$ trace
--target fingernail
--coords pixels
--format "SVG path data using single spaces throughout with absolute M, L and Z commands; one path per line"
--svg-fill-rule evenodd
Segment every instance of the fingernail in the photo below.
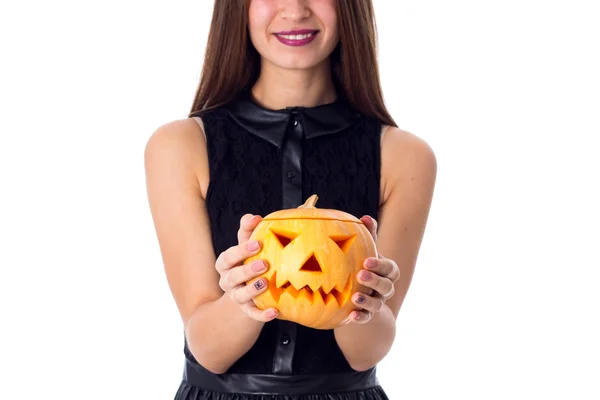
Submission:
M 264 288 L 265 284 L 263 279 L 258 279 L 254 284 L 254 288 L 257 290 L 262 290 L 260 289 Z
M 371 258 L 367 258 L 365 262 L 365 266 L 369 268 L 373 268 L 376 267 L 377 263 L 377 261 L 375 259 Z
M 362 294 L 358 296 L 356 301 L 360 304 L 364 303 L 366 299 L 365 298 Z
M 257 241 L 253 240 L 247 244 L 247 247 L 248 251 L 255 251 L 259 249 L 259 244 Z
M 360 313 L 356 312 L 355 311 L 353 318 L 355 320 L 359 320 L 360 318 Z
M 266 313 L 269 318 L 272 318 L 276 316 L 277 315 L 277 311 L 273 310 L 268 310 Z
M 360 271 L 359 276 L 360 279 L 364 281 L 368 281 L 372 278 L 370 273 L 366 271 L 362 270 L 364 271 Z
M 252 269 L 256 272 L 260 272 L 266 269 L 266 265 L 265 264 L 262 260 L 257 260 L 259 261 L 255 261 L 252 265 Z

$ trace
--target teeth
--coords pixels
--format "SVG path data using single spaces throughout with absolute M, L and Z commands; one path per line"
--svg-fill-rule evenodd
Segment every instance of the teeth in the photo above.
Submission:
M 307 33 L 309 34 L 295 35 L 279 35 L 279 36 L 288 40 L 303 40 L 308 38 L 314 35 L 314 33 Z
M 275 279 L 272 278 L 272 282 L 269 283 L 278 289 L 276 289 L 271 291 L 275 300 L 279 302 L 279 297 L 284 294 L 290 298 L 297 299 L 304 298 L 311 302 L 315 298 L 322 301 L 326 304 L 334 303 L 341 307 L 348 301 L 351 294 L 350 292 L 351 280 L 349 277 L 344 288 L 341 289 L 344 291 L 338 291 L 335 287 L 328 291 L 325 291 L 323 287 L 313 290 L 306 286 L 304 286 L 297 290 L 289 281 L 284 281 L 284 285 L 276 285 Z

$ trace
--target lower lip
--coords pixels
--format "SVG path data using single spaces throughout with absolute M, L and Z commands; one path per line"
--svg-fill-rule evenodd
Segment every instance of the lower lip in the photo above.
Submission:
M 319 33 L 317 32 L 305 39 L 297 40 L 287 39 L 276 34 L 275 35 L 276 38 L 282 43 L 288 46 L 303 46 L 307 45 L 313 41 Z

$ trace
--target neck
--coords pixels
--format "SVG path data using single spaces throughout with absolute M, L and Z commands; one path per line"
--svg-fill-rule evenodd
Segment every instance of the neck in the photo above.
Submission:
M 312 107 L 334 102 L 337 96 L 331 75 L 329 59 L 314 68 L 305 70 L 299 69 L 295 70 L 283 69 L 263 60 L 260 75 L 252 90 L 252 96 L 257 103 L 266 108 L 276 110 L 288 107 Z

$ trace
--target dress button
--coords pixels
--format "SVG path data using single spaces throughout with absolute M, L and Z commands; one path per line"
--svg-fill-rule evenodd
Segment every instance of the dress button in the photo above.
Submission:
M 284 334 L 281 338 L 281 342 L 284 346 L 285 345 L 289 344 L 290 341 L 289 336 Z
M 288 179 L 292 179 L 296 176 L 296 172 L 293 170 L 288 170 L 287 175 Z
M 298 120 L 294 119 L 293 124 L 295 126 L 299 125 L 298 124 Z

